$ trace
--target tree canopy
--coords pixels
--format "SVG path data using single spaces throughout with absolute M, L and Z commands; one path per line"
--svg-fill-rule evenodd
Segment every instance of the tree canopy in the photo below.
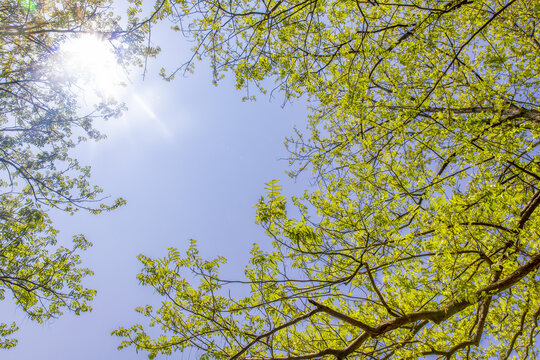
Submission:
M 132 346 L 153 356 L 195 348 L 203 359 L 304 359 L 521 358 L 536 358 L 540 293 L 537 270 L 540 265 L 539 218 L 537 208 L 540 203 L 539 132 L 540 4 L 535 1 L 505 0 L 417 0 L 401 2 L 378 0 L 254 0 L 232 1 L 208 0 L 158 1 L 162 17 L 168 17 L 174 28 L 195 40 L 194 57 L 210 60 L 216 80 L 233 71 L 239 88 L 277 89 L 289 98 L 304 96 L 310 103 L 308 126 L 287 140 L 294 177 L 301 171 L 311 171 L 317 186 L 287 201 L 276 182 L 268 183 L 268 194 L 256 204 L 256 218 L 273 242 L 270 252 L 254 246 L 242 280 L 220 278 L 219 267 L 226 259 L 203 260 L 193 243 L 184 257 L 175 248 L 159 260 L 140 255 L 143 268 L 139 278 L 142 285 L 153 287 L 162 300 L 161 307 L 143 306 L 136 311 L 149 318 L 149 324 L 117 329 L 113 334 L 125 338 L 120 347 Z M 191 68 L 192 59 L 175 71 Z
M 90 168 L 81 165 L 72 155 L 72 149 L 87 139 L 97 140 L 103 137 L 93 126 L 95 119 L 106 119 L 118 115 L 123 107 L 112 99 L 103 97 L 87 111 L 77 96 L 77 79 L 52 63 L 62 43 L 81 34 L 92 33 L 110 41 L 121 37 L 124 44 L 115 48 L 119 56 L 140 53 L 142 24 L 131 16 L 127 30 L 122 29 L 112 11 L 110 1 L 102 0 L 72 1 L 2 0 L 0 4 L 0 231 L 0 301 L 10 296 L 31 319 L 39 322 L 61 315 L 65 309 L 78 313 L 91 310 L 89 304 L 96 292 L 82 285 L 82 278 L 93 273 L 80 265 L 79 251 L 86 249 L 90 244 L 82 235 L 74 236 L 71 250 L 57 243 L 58 231 L 50 219 L 48 210 L 52 208 L 72 213 L 81 208 L 96 213 L 113 209 L 123 204 L 124 200 L 106 201 L 101 189 L 90 182 Z M 16 329 L 16 325 L 0 324 L 0 347 L 15 346 L 16 340 L 10 337 Z

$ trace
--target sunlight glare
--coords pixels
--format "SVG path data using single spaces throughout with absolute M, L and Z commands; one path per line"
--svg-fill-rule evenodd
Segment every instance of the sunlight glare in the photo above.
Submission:
M 61 69 L 67 77 L 75 79 L 75 83 L 88 95 L 88 90 L 91 90 L 100 96 L 111 97 L 118 96 L 122 87 L 122 83 L 127 79 L 125 72 L 118 62 L 112 45 L 106 40 L 102 39 L 96 35 L 90 34 L 83 34 L 83 35 L 69 39 L 60 46 L 59 52 Z
M 143 111 L 148 117 L 151 122 L 153 127 L 159 131 L 164 137 L 168 138 L 172 138 L 173 134 L 166 124 L 160 119 L 156 115 L 147 102 L 143 100 L 140 96 L 135 93 L 131 95 L 137 104 Z

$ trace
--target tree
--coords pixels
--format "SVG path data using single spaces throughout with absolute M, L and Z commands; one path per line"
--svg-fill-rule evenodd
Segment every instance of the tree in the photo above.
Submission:
M 73 237 L 73 249 L 57 245 L 57 231 L 49 218 L 48 210 L 52 208 L 72 213 L 81 208 L 97 213 L 114 209 L 125 202 L 121 199 L 106 203 L 101 189 L 90 184 L 90 168 L 82 166 L 71 154 L 76 146 L 87 139 L 98 140 L 104 136 L 93 127 L 93 120 L 114 117 L 122 110 L 122 105 L 104 97 L 85 114 L 77 97 L 76 80 L 71 74 L 62 74 L 62 69 L 50 65 L 61 44 L 69 38 L 87 33 L 97 34 L 112 42 L 117 38 L 116 47 L 118 58 L 141 58 L 126 55 L 141 54 L 144 25 L 131 16 L 127 30 L 121 29 L 108 1 L 100 0 L 72 1 L 2 0 L 0 4 L 0 273 L 0 301 L 9 294 L 30 319 L 40 322 L 61 315 L 64 310 L 71 310 L 77 314 L 91 310 L 89 304 L 96 292 L 83 286 L 82 279 L 93 272 L 80 266 L 79 252 L 91 245 L 81 234 Z M 12 347 L 17 341 L 10 337 L 17 328 L 15 324 L 0 324 L 0 347 Z
M 140 256 L 143 268 L 139 278 L 141 285 L 153 287 L 162 300 L 161 307 L 144 306 L 137 309 L 162 335 L 139 324 L 113 332 L 124 339 L 120 346 L 147 351 L 150 357 L 195 347 L 203 359 L 292 359 L 536 358 L 540 299 L 538 271 L 540 264 L 540 217 L 539 92 L 540 47 L 539 37 L 540 5 L 537 1 L 414 0 L 400 3 L 380 0 L 330 0 L 228 1 L 180 0 L 168 3 L 165 14 L 197 42 L 193 56 L 209 58 L 217 80 L 228 71 L 234 71 L 239 89 L 254 85 L 264 89 L 272 78 L 287 98 L 307 97 L 311 110 L 306 131 L 299 131 L 287 141 L 295 176 L 303 170 L 312 171 L 317 186 L 287 202 L 276 182 L 268 183 L 268 194 L 257 203 L 257 219 L 272 241 L 272 251 L 263 251 L 255 244 L 243 280 L 233 281 L 219 277 L 219 267 L 226 259 L 203 260 L 193 243 L 184 258 L 174 248 L 161 260 Z

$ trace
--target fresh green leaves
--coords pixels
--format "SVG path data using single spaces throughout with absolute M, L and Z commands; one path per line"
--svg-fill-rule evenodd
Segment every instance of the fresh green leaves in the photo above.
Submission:
M 139 325 L 115 334 L 128 338 L 122 345 L 132 345 L 153 355 L 194 347 L 206 358 L 287 359 L 337 358 L 379 359 L 424 358 L 536 358 L 540 296 L 536 272 L 540 266 L 539 167 L 540 80 L 539 7 L 527 1 L 411 1 L 404 3 L 373 1 L 191 1 L 169 2 L 174 10 L 165 14 L 189 33 L 196 42 L 195 55 L 209 59 L 217 82 L 228 71 L 235 73 L 237 88 L 264 87 L 273 79 L 286 98 L 305 96 L 311 106 L 306 131 L 299 130 L 285 142 L 291 154 L 292 176 L 311 170 L 315 186 L 291 201 L 299 214 L 294 218 L 287 211 L 287 202 L 277 182 L 267 184 L 268 195 L 256 203 L 256 219 L 272 241 L 272 251 L 253 248 L 245 279 L 237 282 L 222 280 L 213 266 L 211 275 L 202 269 L 204 261 L 188 257 L 192 273 L 169 273 L 165 264 L 149 267 L 147 258 L 142 273 L 153 270 L 152 286 L 168 299 L 167 314 L 142 312 L 156 323 L 168 323 L 161 336 L 154 339 Z M 203 280 L 211 283 L 204 288 L 191 287 L 190 282 L 202 284 Z
M 2 200 L 3 212 L 0 227 L 0 277 L 1 299 L 5 299 L 6 293 L 13 297 L 17 305 L 28 314 L 30 319 L 39 322 L 62 315 L 64 309 L 70 310 L 77 314 L 91 310 L 89 303 L 96 294 L 95 290 L 85 288 L 81 284 L 82 278 L 94 274 L 88 269 L 80 267 L 81 261 L 77 251 L 83 251 L 92 245 L 81 235 L 75 236 L 73 240 L 73 247 L 69 249 L 57 245 L 57 231 L 53 228 L 46 213 L 21 204 L 23 197 L 12 197 L 4 196 Z M 14 324 L 10 327 L 2 323 L 0 342 L 1 347 L 10 347 L 16 345 L 16 340 L 6 338 L 17 330 Z
M 0 300 L 10 297 L 34 321 L 41 322 L 60 316 L 66 309 L 77 314 L 91 310 L 89 304 L 96 292 L 83 286 L 83 279 L 93 273 L 82 266 L 79 254 L 91 245 L 82 235 L 74 236 L 72 245 L 65 247 L 57 243 L 57 231 L 49 219 L 47 211 L 53 208 L 70 213 L 83 209 L 96 213 L 112 210 L 124 204 L 124 199 L 107 202 L 100 188 L 91 184 L 89 167 L 81 165 L 73 155 L 73 149 L 87 139 L 98 140 L 104 137 L 94 126 L 94 120 L 116 117 L 124 107 L 113 99 L 102 98 L 89 109 L 79 102 L 76 90 L 76 79 L 65 74 L 63 69 L 51 65 L 62 43 L 68 39 L 86 32 L 98 33 L 110 41 L 123 36 L 127 43 L 117 47 L 117 55 L 129 54 L 122 63 L 127 64 L 141 56 L 140 48 L 143 39 L 135 27 L 126 32 L 119 27 L 118 20 L 111 10 L 109 1 L 95 0 L 83 1 L 61 0 L 38 2 L 31 0 L 1 0 L 0 12 Z M 0 324 L 0 347 L 8 348 L 17 344 L 12 335 L 18 329 L 15 325 Z

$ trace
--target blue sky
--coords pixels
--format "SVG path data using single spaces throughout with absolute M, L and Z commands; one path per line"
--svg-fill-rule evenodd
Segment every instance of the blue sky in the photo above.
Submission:
M 287 194 L 297 194 L 305 188 L 305 184 L 296 183 L 285 175 L 288 162 L 278 160 L 287 156 L 283 143 L 285 136 L 290 135 L 295 124 L 302 126 L 305 120 L 305 105 L 301 100 L 282 108 L 283 96 L 279 93 L 271 102 L 268 95 L 260 95 L 258 102 L 241 102 L 244 93 L 234 89 L 234 80 L 230 76 L 217 87 L 212 86 L 209 67 L 203 63 L 197 66 L 195 74 L 167 83 L 159 79 L 157 74 L 162 64 L 178 64 L 189 57 L 189 47 L 165 29 L 153 29 L 153 39 L 164 49 L 158 59 L 151 61 L 145 82 L 140 82 L 140 69 L 133 70 L 133 84 L 126 88 L 123 95 L 130 108 L 123 117 L 100 125 L 108 135 L 108 139 L 95 143 L 87 143 L 77 149 L 76 153 L 81 162 L 92 166 L 94 182 L 103 187 L 107 195 L 126 198 L 128 205 L 114 212 L 97 216 L 84 213 L 73 215 L 51 213 L 56 225 L 61 231 L 61 239 L 67 244 L 72 235 L 83 233 L 95 246 L 83 254 L 84 264 L 95 271 L 95 276 L 85 283 L 99 291 L 91 313 L 75 316 L 67 313 L 59 319 L 36 325 L 11 304 L 4 302 L 1 314 L 5 322 L 17 321 L 21 329 L 17 334 L 19 345 L 3 354 L 11 360 L 34 359 L 145 359 L 147 354 L 135 354 L 134 350 L 115 350 L 121 339 L 108 335 L 115 328 L 145 321 L 132 310 L 137 306 L 160 301 L 150 290 L 139 286 L 136 277 L 141 267 L 135 257 L 140 253 L 150 256 L 164 256 L 168 246 L 186 250 L 190 238 L 197 239 L 203 257 L 222 255 L 230 260 L 224 272 L 230 277 L 241 276 L 252 242 L 269 243 L 263 232 L 254 222 L 255 211 L 253 207 L 259 197 L 264 194 L 264 183 L 279 178 Z M 172 359 L 196 358 L 195 354 L 173 354 Z

